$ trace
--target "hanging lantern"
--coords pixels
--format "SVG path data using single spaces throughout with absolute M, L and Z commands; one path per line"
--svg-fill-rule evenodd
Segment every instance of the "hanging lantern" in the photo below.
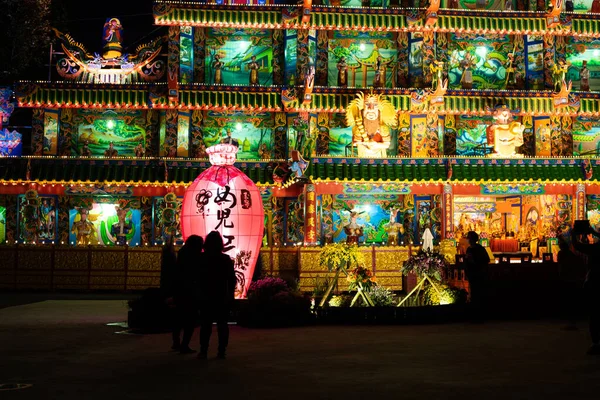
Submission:
M 237 146 L 229 144 L 219 144 L 206 149 L 212 166 L 200 174 L 187 189 L 184 195 L 181 214 L 181 229 L 184 240 L 194 234 L 204 237 L 212 231 L 220 231 L 224 242 L 224 252 L 234 260 L 235 270 L 237 279 L 236 298 L 245 298 L 252 278 L 263 236 L 264 224 L 264 210 L 261 196 L 258 188 L 243 172 L 232 165 L 236 160 Z

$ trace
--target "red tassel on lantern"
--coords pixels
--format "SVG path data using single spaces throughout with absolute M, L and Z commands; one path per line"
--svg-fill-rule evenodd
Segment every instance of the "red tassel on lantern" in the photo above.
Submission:
M 234 261 L 237 279 L 236 298 L 245 298 L 251 281 L 262 242 L 264 226 L 264 210 L 260 192 L 252 180 L 233 165 L 236 160 L 237 146 L 229 144 L 219 144 L 206 149 L 212 166 L 200 174 L 187 189 L 184 195 L 181 214 L 181 226 L 183 239 L 195 234 L 204 237 L 213 230 L 219 231 L 223 238 L 225 251 Z

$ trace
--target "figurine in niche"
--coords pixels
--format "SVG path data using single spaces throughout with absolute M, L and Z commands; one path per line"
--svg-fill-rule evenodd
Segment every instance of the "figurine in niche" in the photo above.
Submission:
M 236 139 L 232 137 L 232 133 L 230 128 L 227 128 L 226 131 L 226 137 L 221 140 L 221 144 L 229 144 L 239 147 L 239 141 Z
M 473 83 L 472 68 L 476 65 L 472 57 L 469 53 L 466 53 L 462 61 L 461 59 L 460 66 L 463 71 L 460 82 L 462 89 L 473 89 Z
M 258 154 L 261 159 L 269 159 L 270 157 L 270 151 L 269 151 L 266 143 L 262 143 L 259 147 L 258 150 Z
M 296 180 L 306 180 L 304 173 L 307 168 L 309 163 L 303 158 L 299 151 L 293 149 L 291 153 L 291 158 L 288 159 L 288 163 L 293 174 Z
M 41 231 L 40 237 L 45 237 L 51 240 L 54 236 L 54 229 L 56 220 L 56 216 L 55 211 L 47 198 L 44 198 L 40 207 L 40 212 L 42 232 Z
M 432 88 L 433 90 L 437 89 L 439 82 L 443 82 L 444 62 L 435 60 L 430 66 L 429 66 L 432 77 Z
M 583 60 L 582 65 L 582 67 L 580 71 L 580 91 L 589 91 L 590 89 L 589 83 L 590 73 L 589 69 L 587 67 L 587 60 Z
M 118 155 L 118 150 L 114 148 L 114 142 L 111 141 L 109 144 L 109 148 L 104 152 L 104 157 L 117 157 Z
M 89 141 L 85 141 L 83 146 L 81 150 L 81 157 L 91 157 L 91 150 L 89 147 Z
M 512 8 L 513 4 L 512 0 L 506 0 L 504 4 L 504 11 L 512 11 Z
M 347 75 L 348 66 L 346 62 L 346 60 L 344 56 L 342 56 L 337 64 L 338 73 L 337 82 L 337 86 L 340 87 L 346 87 L 348 86 Z
M 399 210 L 397 209 L 390 209 L 390 217 L 389 222 L 385 228 L 386 232 L 388 236 L 388 241 L 389 245 L 398 245 L 399 241 L 399 235 L 404 232 L 403 225 L 396 221 Z
M 304 87 L 305 85 L 305 91 L 312 91 L 313 85 L 314 87 L 315 71 L 315 67 L 313 63 L 311 63 L 306 67 Z
M 206 150 L 206 146 L 203 140 L 199 140 L 195 149 L 194 157 L 197 158 L 208 158 L 208 156 Z
M 79 213 L 79 220 L 74 221 L 72 226 L 71 231 L 76 237 L 76 243 L 87 244 L 97 244 L 98 242 L 96 230 L 94 225 L 89 219 L 89 208 L 76 208 L 76 209 Z
M 136 157 L 144 157 L 145 155 L 145 150 L 143 145 L 141 142 L 135 147 L 134 152 Z
M 358 92 L 356 98 L 348 105 L 346 113 L 346 121 L 348 126 L 352 127 L 352 144 L 357 147 L 359 157 L 376 157 L 385 158 L 391 142 L 390 127 L 396 126 L 397 122 L 395 108 L 388 100 L 384 100 L 381 95 L 377 95 L 373 94 L 365 96 L 363 92 Z
M 221 55 L 217 53 L 217 54 L 214 55 L 214 59 L 212 63 L 212 68 L 214 69 L 215 73 L 214 83 L 217 84 L 223 84 L 222 73 L 222 68 L 224 67 L 224 63 L 221 60 Z
M 249 79 L 249 85 L 251 86 L 255 86 L 259 85 L 259 80 L 258 73 L 260 66 L 256 60 L 256 56 L 253 55 L 251 58 L 251 62 L 249 63 L 248 64 L 248 68 L 250 72 Z
M 516 79 L 515 68 L 513 67 L 514 59 L 514 54 L 512 53 L 508 53 L 507 57 L 506 68 L 506 76 L 505 85 L 506 89 L 515 89 L 516 87 Z
M 359 238 L 364 235 L 364 230 L 363 226 L 359 225 L 357 221 L 358 217 L 359 217 L 359 213 L 351 210 L 350 215 L 350 223 L 344 226 L 344 232 L 347 236 L 346 242 L 349 244 L 359 244 Z
M 560 60 L 552 66 L 552 70 L 554 81 L 554 90 L 558 93 L 561 89 L 561 85 L 564 80 L 565 82 L 567 71 L 568 73 L 569 64 L 562 59 Z
M 378 55 L 376 60 L 375 67 L 375 73 L 373 83 L 373 87 L 377 88 L 384 87 L 384 80 L 383 76 L 385 73 L 383 64 L 383 60 L 381 55 Z
M 496 108 L 493 116 L 495 123 L 486 129 L 486 133 L 488 145 L 493 145 L 494 150 L 493 157 L 514 157 L 519 155 L 516 151 L 517 147 L 523 145 L 523 132 L 525 128 L 521 123 L 513 120 L 511 110 L 505 105 Z
M 115 239 L 115 245 L 127 245 L 127 236 L 133 228 L 133 225 L 131 221 L 126 220 L 126 216 L 129 210 L 128 208 L 122 208 L 117 206 L 116 209 L 118 221 L 111 226 L 111 234 Z
M 574 4 L 572 0 L 567 0 L 565 4 L 565 8 L 566 12 L 574 12 Z M 598 0 L 594 0 L 596 1 Z M 593 4 L 592 5 L 593 7 Z

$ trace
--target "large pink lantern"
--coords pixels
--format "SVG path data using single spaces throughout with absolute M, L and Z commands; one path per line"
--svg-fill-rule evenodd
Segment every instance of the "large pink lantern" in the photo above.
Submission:
M 263 236 L 264 222 L 264 210 L 261 196 L 258 188 L 245 174 L 233 165 L 236 160 L 237 146 L 226 144 L 219 144 L 206 149 L 212 166 L 200 174 L 187 189 L 184 195 L 181 214 L 181 227 L 184 240 L 194 234 L 204 237 L 213 230 L 220 231 L 224 241 L 225 251 L 234 261 L 237 279 L 236 298 L 245 298 L 252 278 Z

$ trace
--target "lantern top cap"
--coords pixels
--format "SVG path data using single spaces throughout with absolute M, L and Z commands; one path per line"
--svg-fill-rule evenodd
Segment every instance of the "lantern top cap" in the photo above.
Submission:
M 206 149 L 210 161 L 212 165 L 222 166 L 223 165 L 233 165 L 236 160 L 236 155 L 238 151 L 238 146 L 231 144 L 217 144 Z

